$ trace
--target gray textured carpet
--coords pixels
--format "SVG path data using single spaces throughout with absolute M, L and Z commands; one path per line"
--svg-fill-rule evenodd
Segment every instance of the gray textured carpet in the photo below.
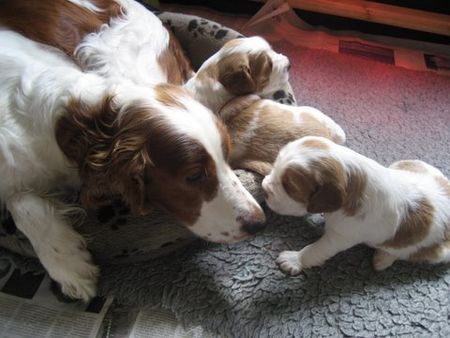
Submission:
M 288 248 L 298 249 L 318 238 L 322 231 L 321 225 L 312 225 L 301 219 L 279 217 L 269 213 L 269 229 L 252 240 L 232 245 L 212 245 L 193 247 L 165 258 L 138 265 L 107 267 L 103 269 L 101 293 L 114 293 L 120 302 L 150 306 L 160 306 L 172 310 L 183 321 L 200 324 L 214 332 L 233 337 L 344 336 L 449 336 L 450 266 L 425 266 L 397 263 L 385 272 L 375 273 L 370 265 L 372 251 L 362 245 L 340 254 L 327 262 L 323 267 L 310 269 L 295 278 L 286 277 L 275 267 L 274 260 L 279 252 Z M 292 48 L 288 45 L 277 45 L 276 48 L 291 57 L 292 81 L 299 104 L 317 107 L 334 118 L 346 130 L 350 147 L 385 164 L 402 159 L 420 158 L 442 170 L 446 175 L 450 175 L 450 79 L 429 73 L 414 72 L 350 56 L 337 55 L 326 52 Z

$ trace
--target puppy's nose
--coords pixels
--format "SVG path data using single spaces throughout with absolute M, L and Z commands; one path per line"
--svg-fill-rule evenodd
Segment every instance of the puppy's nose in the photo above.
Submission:
M 261 231 L 266 228 L 266 223 L 259 222 L 255 223 L 253 223 L 249 222 L 251 223 L 246 223 L 242 225 L 242 230 L 247 233 L 252 235 L 257 233 L 257 232 Z

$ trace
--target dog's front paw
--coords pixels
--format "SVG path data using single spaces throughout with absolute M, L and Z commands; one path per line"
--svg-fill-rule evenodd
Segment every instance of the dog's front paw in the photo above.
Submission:
M 54 243 L 46 253 L 45 258 L 41 260 L 46 268 L 51 278 L 61 285 L 61 291 L 70 298 L 77 299 L 81 299 L 87 302 L 96 295 L 96 289 L 99 272 L 99 268 L 92 263 L 91 256 L 87 249 L 84 240 L 77 234 L 72 236 L 71 241 L 64 243 Z
M 300 253 L 296 251 L 285 251 L 281 252 L 276 261 L 282 271 L 292 276 L 298 275 L 301 271 L 302 270 L 302 266 L 300 260 Z
M 96 295 L 97 281 L 98 281 L 99 271 L 98 267 L 88 262 L 77 262 L 77 269 L 69 268 L 64 272 L 60 272 L 66 274 L 64 278 L 54 278 L 60 284 L 62 293 L 73 299 L 80 299 L 87 302 Z

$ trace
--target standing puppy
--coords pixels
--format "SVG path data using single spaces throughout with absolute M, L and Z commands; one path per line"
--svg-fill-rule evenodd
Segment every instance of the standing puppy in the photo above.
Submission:
M 321 265 L 332 256 L 357 244 L 364 243 L 376 249 L 373 259 L 373 265 L 376 270 L 383 270 L 399 259 L 417 262 L 439 263 L 450 261 L 450 182 L 439 170 L 421 161 L 409 160 L 396 162 L 388 168 L 347 148 L 320 137 L 305 137 L 284 147 L 275 162 L 273 171 L 262 181 L 269 207 L 280 214 L 302 216 L 308 213 L 324 213 L 326 222 L 325 233 L 318 241 L 307 246 L 300 251 L 286 251 L 281 253 L 277 260 L 282 270 L 292 275 L 298 274 L 302 269 Z
M 345 143 L 345 134 L 341 127 L 330 118 L 315 108 L 304 106 L 293 106 L 281 104 L 267 99 L 262 99 L 256 95 L 246 95 L 232 100 L 227 104 L 218 113 L 230 133 L 231 147 L 229 162 L 232 168 L 251 170 L 264 176 L 269 174 L 280 149 L 289 142 L 305 136 L 322 136 L 330 139 L 339 144 Z

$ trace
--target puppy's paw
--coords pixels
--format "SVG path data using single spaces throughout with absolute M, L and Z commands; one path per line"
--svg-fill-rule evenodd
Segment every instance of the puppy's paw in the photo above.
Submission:
M 377 271 L 381 271 L 389 267 L 395 262 L 396 258 L 395 256 L 385 251 L 378 249 L 376 249 L 373 256 L 373 268 Z
M 302 266 L 300 260 L 300 253 L 296 251 L 285 251 L 281 252 L 276 261 L 282 271 L 292 276 L 298 275 L 301 271 L 302 270 Z

